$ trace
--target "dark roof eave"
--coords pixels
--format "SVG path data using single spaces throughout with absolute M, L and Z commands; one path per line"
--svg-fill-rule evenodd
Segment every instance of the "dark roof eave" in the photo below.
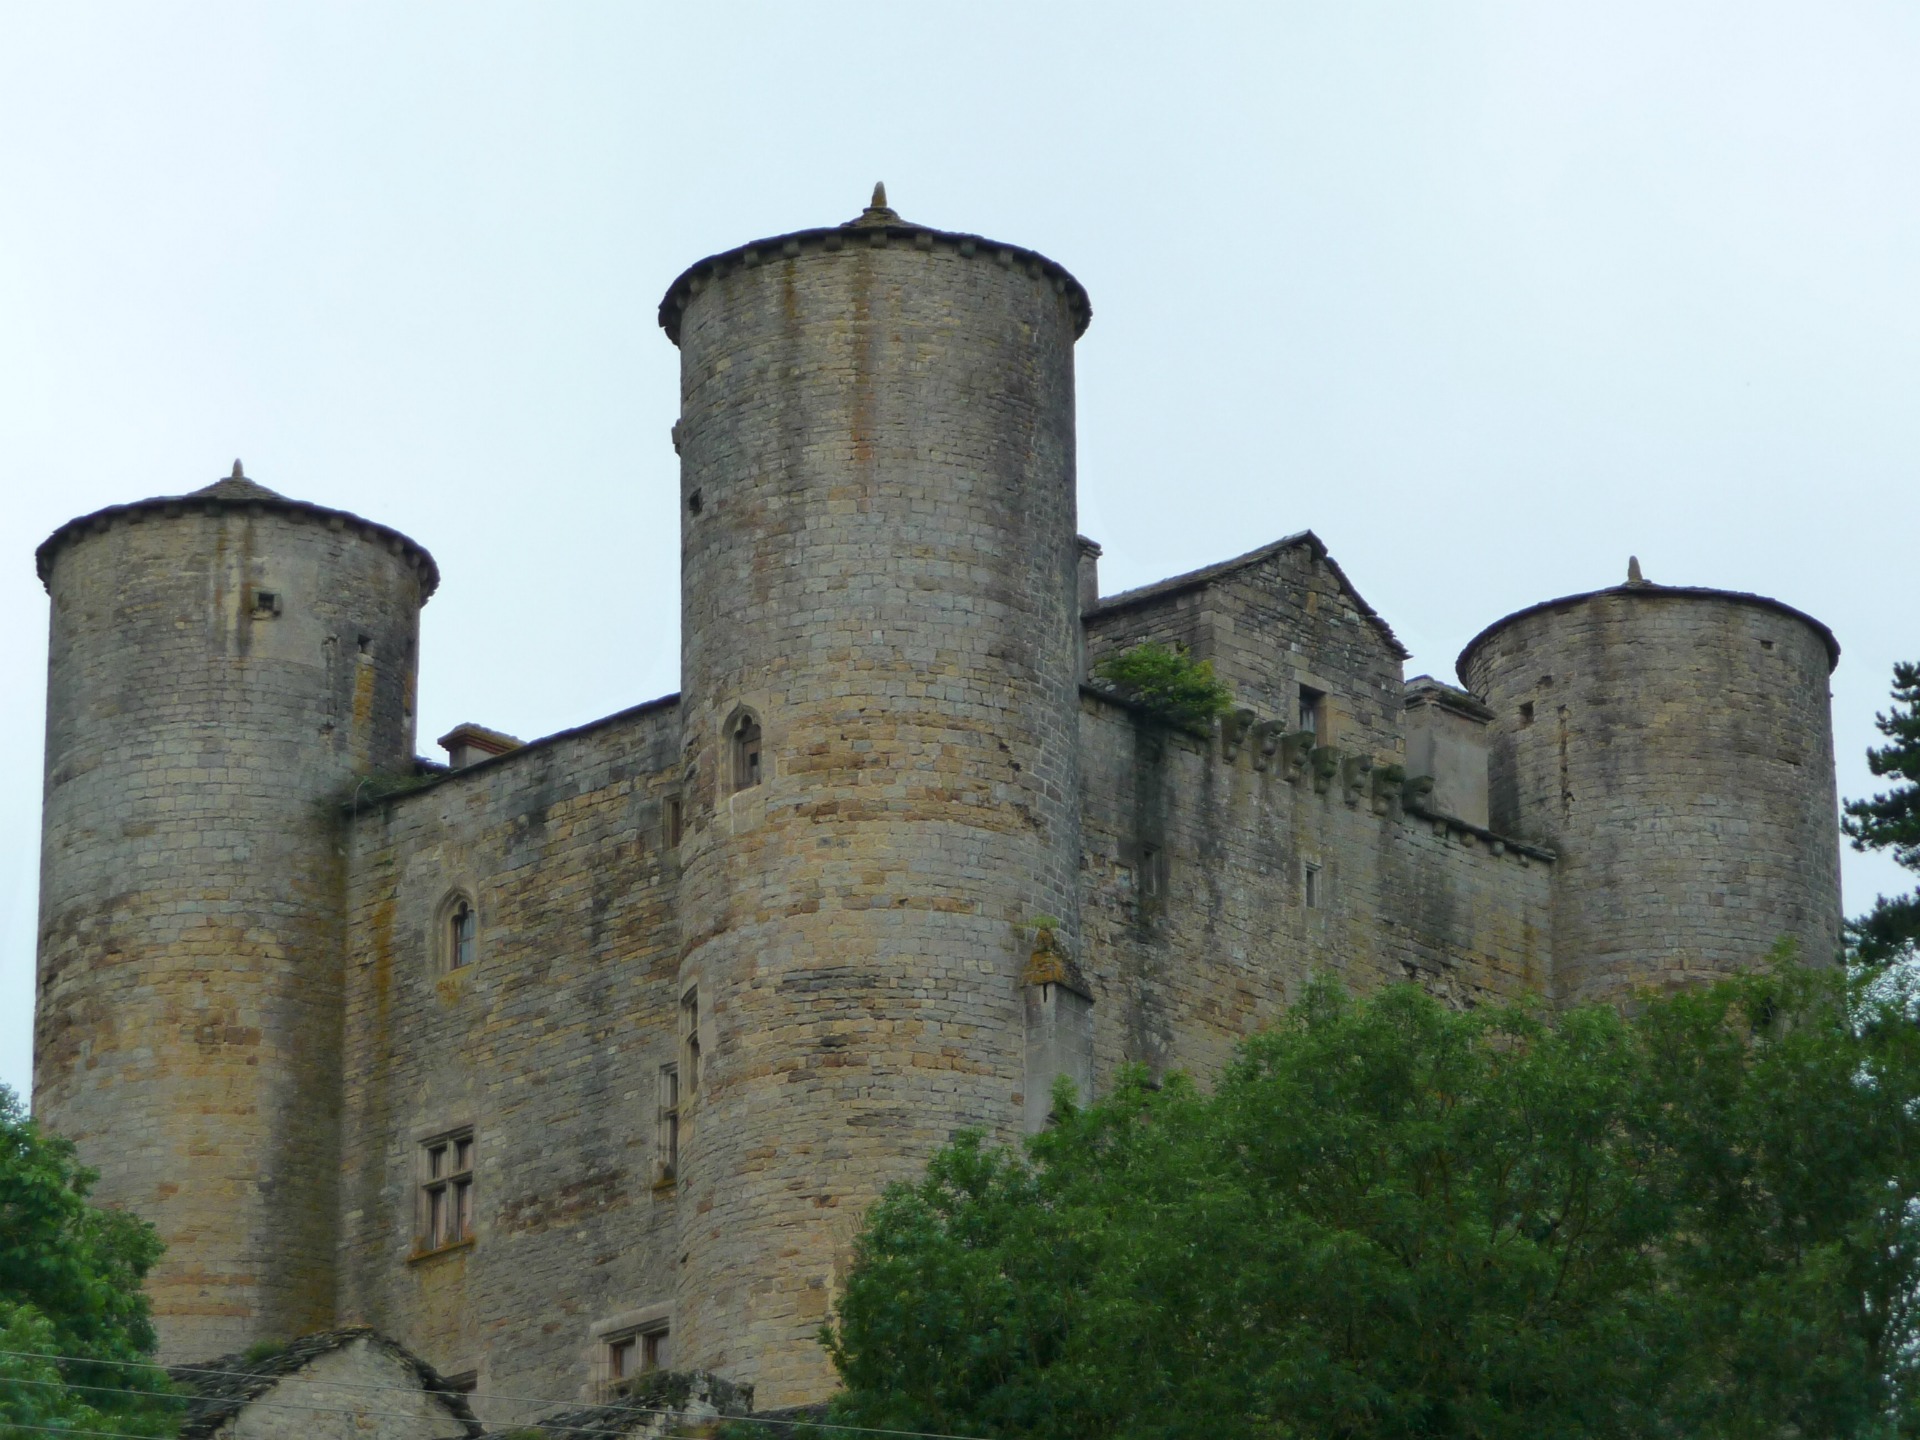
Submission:
M 1036 277 L 1045 275 L 1066 298 L 1074 319 L 1074 338 L 1083 335 L 1091 319 L 1091 302 L 1082 284 L 1060 264 L 1028 248 L 964 232 L 952 232 L 908 222 L 891 222 L 813 227 L 750 242 L 709 256 L 688 267 L 669 286 L 658 308 L 658 324 L 677 347 L 680 337 L 680 320 L 687 304 L 711 277 L 770 262 L 796 258 L 808 249 L 837 250 L 875 244 L 875 235 L 912 244 L 947 244 L 966 256 L 990 257 L 1005 254 L 1008 263 L 1024 266 Z
M 265 492 L 232 497 L 204 494 L 160 496 L 108 506 L 68 521 L 57 529 L 35 550 L 36 571 L 44 586 L 50 586 L 53 563 L 60 549 L 83 535 L 106 530 L 116 521 L 155 514 L 180 514 L 192 510 L 244 510 L 298 515 L 326 522 L 338 520 L 343 528 L 353 528 L 388 545 L 398 554 L 412 553 L 420 578 L 420 599 L 423 606 L 436 590 L 441 579 L 437 564 L 426 549 L 400 531 L 349 512 Z
M 1626 584 L 1555 598 L 1517 610 L 1488 625 L 1463 647 L 1455 661 L 1456 674 L 1464 681 L 1469 660 L 1478 649 L 1506 627 L 1535 615 L 1572 607 L 1599 598 L 1617 596 L 1639 599 L 1705 598 L 1735 602 L 1773 611 L 1806 624 L 1821 640 L 1829 655 L 1829 674 L 1836 668 L 1842 651 L 1837 639 L 1826 625 L 1805 612 L 1772 597 L 1700 586 L 1668 586 L 1644 582 Z

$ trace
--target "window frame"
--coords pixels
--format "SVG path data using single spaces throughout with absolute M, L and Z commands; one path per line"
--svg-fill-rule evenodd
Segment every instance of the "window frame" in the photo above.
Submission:
M 660 1065 L 657 1074 L 657 1130 L 656 1135 L 655 1184 L 665 1186 L 677 1183 L 682 1114 L 682 1097 L 678 1062 Z
M 464 886 L 455 886 L 444 895 L 435 912 L 433 955 L 436 972 L 443 977 L 473 970 L 480 958 L 479 908 L 471 890 Z M 462 935 L 460 928 L 463 915 L 467 923 L 466 934 Z
M 700 1032 L 700 1006 L 699 987 L 696 983 L 684 989 L 679 1002 L 679 1031 L 680 1053 L 678 1072 L 680 1084 L 679 1096 L 683 1116 L 685 1106 L 700 1091 L 703 1054 Z
M 477 1144 L 472 1124 L 441 1131 L 417 1143 L 415 1255 L 431 1255 L 472 1244 L 476 1237 L 476 1206 Z M 438 1164 L 441 1155 L 451 1158 L 451 1167 Z
M 764 727 L 752 708 L 740 705 L 730 717 L 725 728 L 728 761 L 727 770 L 731 793 L 737 793 L 760 786 L 768 777 Z

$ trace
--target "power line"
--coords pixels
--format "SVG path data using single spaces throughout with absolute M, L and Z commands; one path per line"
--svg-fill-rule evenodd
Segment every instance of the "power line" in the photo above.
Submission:
M 789 1421 L 763 1417 L 718 1415 L 713 1418 L 721 1422 L 790 1427 L 803 1424 L 825 1430 L 898 1437 L 902 1440 L 986 1440 L 987 1437 L 858 1426 L 821 1420 Z M 616 1406 L 637 1415 L 675 1415 L 683 1412 L 614 1402 L 598 1407 L 578 1401 L 487 1393 L 472 1397 L 489 1404 L 497 1402 L 559 1412 Z M 168 1372 L 168 1368 L 153 1362 L 120 1361 L 0 1349 L 0 1358 L 23 1358 L 65 1363 Z M 184 1394 L 170 1395 L 124 1388 L 68 1384 L 66 1388 L 188 1403 L 234 1397 L 204 1397 Z M 326 1381 L 314 1381 L 334 1389 L 415 1395 L 460 1393 L 405 1386 Z M 349 1414 L 385 1415 L 406 1418 L 401 1412 L 355 1411 L 345 1407 L 302 1406 L 290 1401 L 236 1400 L 237 1404 Z M 257 1371 L 217 1370 L 189 1364 L 179 1368 L 189 1376 L 254 1380 L 288 1378 L 263 1376 Z M 527 1423 L 542 1430 L 574 1432 L 591 1436 L 612 1436 L 626 1433 L 602 1427 L 534 1422 Z M 67 1382 L 14 1380 L 18 1384 L 55 1385 Z M 40 1426 L 59 1429 L 72 1434 L 109 1434 Z M 152 1440 L 149 1436 L 129 1440 Z

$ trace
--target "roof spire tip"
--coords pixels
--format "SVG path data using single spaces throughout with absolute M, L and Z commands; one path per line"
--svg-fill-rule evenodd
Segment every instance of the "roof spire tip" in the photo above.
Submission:
M 245 478 L 241 459 L 236 458 L 232 466 L 231 478 L 236 479 L 241 479 Z
M 884 182 L 876 182 L 872 193 L 872 197 L 869 208 L 876 209 L 884 209 L 889 207 Z
M 1640 563 L 1637 556 L 1629 556 L 1627 581 L 1628 585 L 1641 585 L 1646 583 L 1644 579 Z

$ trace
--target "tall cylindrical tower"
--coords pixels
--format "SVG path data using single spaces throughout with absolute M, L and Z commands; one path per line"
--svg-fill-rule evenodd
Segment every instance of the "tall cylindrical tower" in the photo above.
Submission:
M 1492 827 L 1557 849 L 1553 911 L 1553 985 L 1559 1003 L 1618 1002 L 1638 988 L 1751 968 L 1784 936 L 1797 942 L 1804 961 L 1826 963 L 1839 945 L 1838 833 L 1828 681 L 1839 647 L 1825 626 L 1789 606 L 1763 597 L 1700 588 L 1659 586 L 1635 580 L 1622 587 L 1550 601 L 1507 617 L 1473 639 L 1458 660 L 1459 675 L 1494 711 L 1490 765 Z
M 38 551 L 39 570 L 52 598 L 35 1065 L 35 1114 L 102 1173 L 97 1195 L 153 1221 L 169 1248 L 148 1282 L 166 1360 L 206 1358 L 251 1342 L 323 1329 L 332 1319 L 343 905 L 341 812 L 362 776 L 411 765 L 418 610 L 438 579 L 431 558 L 401 535 L 342 513 L 288 500 L 240 476 L 188 495 L 113 507 L 64 525 Z
M 763 1405 L 819 1398 L 832 1383 L 816 1337 L 861 1209 L 964 1125 L 1011 1135 L 1021 1126 L 1025 1059 L 1020 978 L 1037 916 L 1053 916 L 1068 942 L 1077 934 L 1078 815 L 1073 345 L 1090 316 L 1083 289 L 1057 265 L 1021 248 L 901 222 L 881 195 L 850 225 L 777 237 L 704 260 L 674 282 L 660 321 L 682 352 L 683 704 L 691 828 L 682 850 L 681 1072 L 689 1119 L 678 1190 L 683 1240 L 675 1316 L 676 1363 L 710 1366 L 755 1383 Z

